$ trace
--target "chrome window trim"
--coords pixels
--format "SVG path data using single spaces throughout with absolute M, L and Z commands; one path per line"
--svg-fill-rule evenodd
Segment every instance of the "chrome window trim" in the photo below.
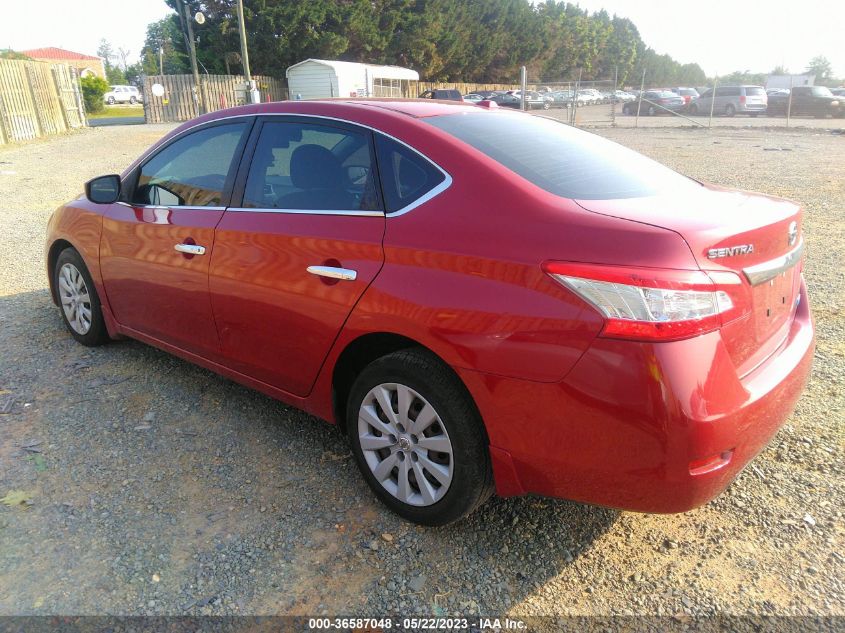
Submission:
M 743 269 L 743 273 L 752 286 L 759 285 L 776 277 L 792 267 L 798 263 L 803 255 L 804 243 L 803 238 L 800 243 L 791 251 L 784 255 L 760 264 L 749 267 Z
M 286 214 L 319 215 L 352 216 L 373 217 L 385 217 L 384 212 L 376 210 L 320 210 L 298 209 L 265 208 L 237 207 L 230 207 L 226 209 L 229 212 L 244 212 Z
M 151 209 L 163 209 L 168 210 L 172 209 L 191 210 L 218 211 L 224 211 L 228 208 L 221 206 L 211 206 L 189 205 L 174 205 L 170 206 L 166 205 L 157 205 L 133 204 L 122 201 L 117 201 L 116 204 L 132 208 Z
M 172 142 L 183 135 L 203 126 L 230 119 L 249 117 L 269 117 L 308 118 L 334 121 L 363 128 L 382 135 L 409 149 L 434 166 L 445 176 L 444 181 L 419 198 L 396 211 L 387 213 L 380 211 L 376 213 L 387 218 L 397 217 L 405 214 L 425 203 L 447 190 L 453 182 L 451 175 L 436 162 L 409 144 L 377 128 L 351 120 L 323 115 L 296 113 L 244 113 L 201 122 L 187 128 L 170 139 L 168 143 Z M 305 210 L 306 213 L 319 214 L 348 215 L 352 214 L 346 211 L 334 212 L 318 212 Z M 294 213 L 301 210 L 288 210 L 270 209 L 263 212 L 283 212 Z M 228 211 L 256 211 L 257 209 L 240 208 L 229 208 Z M 357 211 L 353 214 L 370 215 L 373 211 Z

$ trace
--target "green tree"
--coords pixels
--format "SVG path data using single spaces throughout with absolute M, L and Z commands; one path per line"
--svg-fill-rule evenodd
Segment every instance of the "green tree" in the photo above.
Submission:
M 85 108 L 88 113 L 96 113 L 104 110 L 104 101 L 103 96 L 110 88 L 109 84 L 103 79 L 92 75 L 81 78 L 80 83 L 83 95 Z
M 162 50 L 161 60 L 164 74 L 182 74 L 190 72 L 190 64 L 179 24 L 179 20 L 177 14 L 173 14 L 148 25 L 146 39 L 141 51 L 141 61 L 143 73 L 149 75 L 158 75 L 160 58 L 158 51 Z
M 2 49 L 0 52 L 0 59 L 21 60 L 30 60 L 31 58 L 23 53 L 17 52 L 11 49 Z
M 97 55 L 103 59 L 104 68 L 107 82 L 112 85 L 126 83 L 126 78 L 124 72 L 115 62 L 118 58 L 111 45 L 104 37 L 100 42 L 99 46 L 97 50 Z
M 816 79 L 816 83 L 824 85 L 829 84 L 833 80 L 832 67 L 830 61 L 825 57 L 820 55 L 813 58 L 809 63 L 805 71 L 806 73 L 815 75 Z

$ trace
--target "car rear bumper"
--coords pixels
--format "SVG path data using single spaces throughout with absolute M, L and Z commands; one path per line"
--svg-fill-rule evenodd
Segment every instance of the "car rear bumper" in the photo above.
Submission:
M 721 493 L 756 454 L 764 448 L 791 413 L 810 372 L 815 338 L 805 289 L 802 284 L 801 301 L 785 344 L 751 375 L 739 378 L 718 332 L 671 343 L 640 343 L 598 338 L 561 384 L 521 381 L 464 370 L 458 370 L 475 397 L 488 430 L 497 489 L 502 496 L 532 493 L 630 510 L 661 513 L 682 512 L 701 505 Z

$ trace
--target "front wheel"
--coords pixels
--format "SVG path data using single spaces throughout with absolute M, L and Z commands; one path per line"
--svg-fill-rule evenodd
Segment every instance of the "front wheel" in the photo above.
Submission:
M 114 105 L 115 103 L 115 98 L 110 96 L 107 101 L 108 104 L 110 105 Z
M 690 106 L 690 113 L 692 116 L 696 116 L 699 114 L 698 105 L 694 104 Z
M 347 405 L 347 430 L 357 463 L 367 483 L 384 504 L 406 520 L 429 526 L 445 525 L 465 517 L 488 499 L 492 492 L 492 473 L 486 436 L 481 419 L 466 389 L 447 365 L 425 350 L 411 349 L 393 353 L 376 360 L 364 369 L 352 387 Z
M 107 342 L 109 338 L 102 313 L 99 298 L 93 281 L 79 253 L 74 248 L 67 248 L 59 254 L 54 269 L 54 286 L 61 308 L 62 317 L 66 327 L 75 340 L 86 346 L 96 346 Z

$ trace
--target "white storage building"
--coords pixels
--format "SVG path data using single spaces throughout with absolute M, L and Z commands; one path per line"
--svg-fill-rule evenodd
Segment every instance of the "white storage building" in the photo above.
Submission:
M 286 75 L 290 99 L 311 99 L 337 97 L 403 97 L 403 87 L 407 94 L 407 81 L 419 81 L 419 74 L 413 70 L 396 66 L 383 66 L 352 62 L 315 59 L 308 59 L 287 68 Z

